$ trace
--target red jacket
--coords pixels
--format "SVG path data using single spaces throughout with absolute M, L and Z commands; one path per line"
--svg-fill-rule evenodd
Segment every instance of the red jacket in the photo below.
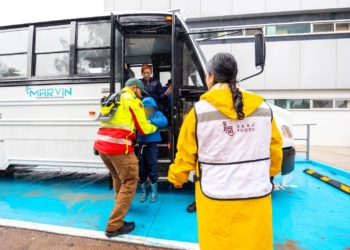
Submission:
M 128 88 L 124 88 L 121 92 L 121 99 L 120 104 L 113 118 L 107 122 L 101 122 L 101 126 L 98 132 L 97 139 L 94 144 L 94 148 L 101 153 L 109 155 L 116 154 L 127 154 L 135 151 L 134 150 L 133 146 L 136 142 L 136 131 L 142 135 L 154 133 L 157 129 L 157 127 L 148 123 L 141 100 L 137 98 L 134 92 Z

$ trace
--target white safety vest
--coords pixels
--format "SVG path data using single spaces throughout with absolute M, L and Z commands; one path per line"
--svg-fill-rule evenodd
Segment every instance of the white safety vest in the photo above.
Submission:
M 273 186 L 270 181 L 269 169 L 270 167 L 270 145 L 272 129 L 271 124 L 272 112 L 269 106 L 264 102 L 250 115 L 241 120 L 233 120 L 222 113 L 212 105 L 203 99 L 195 104 L 197 145 L 198 149 L 199 175 L 200 186 L 204 195 L 211 199 L 228 200 L 256 198 L 264 197 L 270 194 L 273 190 Z

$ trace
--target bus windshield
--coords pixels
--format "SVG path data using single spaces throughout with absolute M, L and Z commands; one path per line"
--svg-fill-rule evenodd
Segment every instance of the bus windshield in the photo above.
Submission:
M 196 47 L 204 63 L 207 64 L 207 60 L 201 48 L 198 44 L 196 40 L 195 35 L 190 35 L 192 40 L 193 40 L 193 43 Z

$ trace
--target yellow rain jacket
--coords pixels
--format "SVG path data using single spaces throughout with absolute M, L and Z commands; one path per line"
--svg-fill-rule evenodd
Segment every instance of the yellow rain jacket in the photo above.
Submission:
M 272 236 L 272 212 L 271 195 L 261 198 L 242 200 L 216 200 L 208 198 L 203 195 L 198 180 L 195 185 L 197 209 L 198 229 L 200 249 L 205 250 L 237 250 L 241 249 L 250 250 L 257 250 L 273 249 Z M 176 159 L 174 163 L 169 167 L 168 180 L 174 184 L 180 186 L 188 180 L 188 176 L 190 171 L 196 170 L 196 175 L 199 176 L 197 160 L 196 129 L 196 121 L 194 109 L 192 109 L 187 116 L 182 126 L 178 140 Z M 232 95 L 226 84 L 216 84 L 212 90 L 201 96 L 201 100 L 205 100 L 211 104 L 221 112 L 232 119 L 238 119 L 233 107 Z M 274 119 L 272 119 L 272 136 L 270 146 L 270 158 L 271 164 L 270 171 L 270 175 L 274 176 L 281 171 L 282 157 L 282 138 L 276 126 Z M 246 91 L 242 92 L 244 104 L 243 110 L 246 117 L 253 113 L 263 101 L 262 97 Z

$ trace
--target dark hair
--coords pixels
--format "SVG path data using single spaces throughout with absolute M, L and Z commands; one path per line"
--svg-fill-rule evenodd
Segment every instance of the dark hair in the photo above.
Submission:
M 214 74 L 214 84 L 219 83 L 228 83 L 233 97 L 234 110 L 236 111 L 238 120 L 243 120 L 245 116 L 243 109 L 243 99 L 241 91 L 236 87 L 237 79 L 236 79 L 238 71 L 237 64 L 236 60 L 235 60 L 234 56 L 228 53 L 218 53 L 208 62 L 207 66 L 207 70 L 208 74 Z

